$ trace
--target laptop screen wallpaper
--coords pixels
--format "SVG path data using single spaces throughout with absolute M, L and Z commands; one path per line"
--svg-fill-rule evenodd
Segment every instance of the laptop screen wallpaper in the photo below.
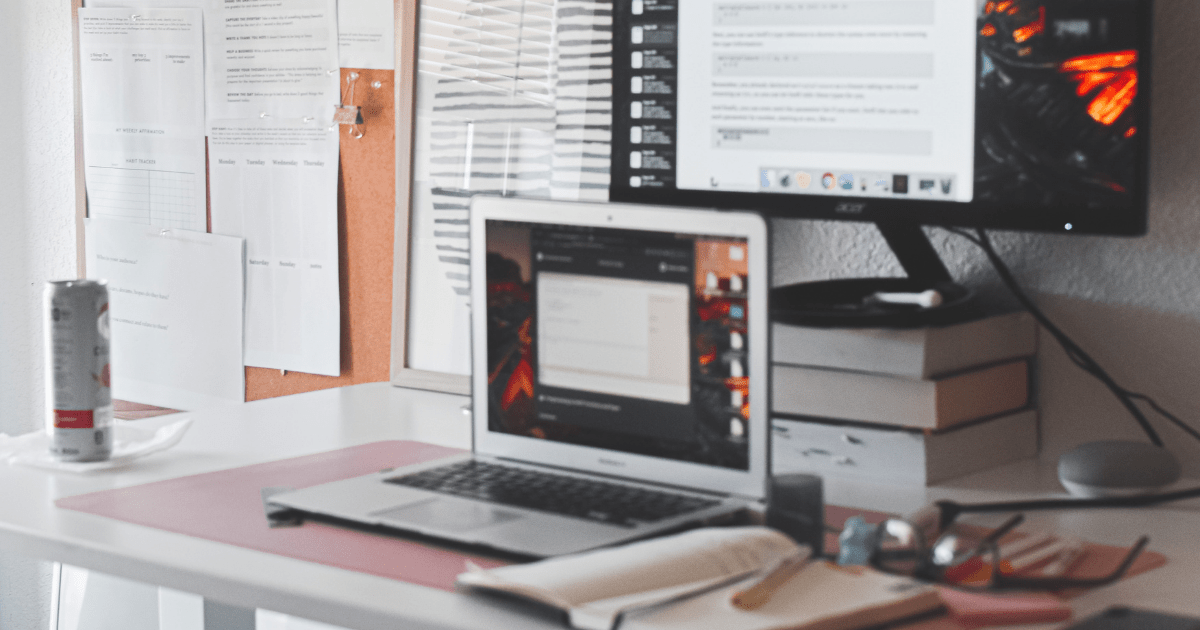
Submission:
M 748 253 L 745 239 L 634 230 L 491 221 L 486 224 L 487 328 L 489 431 L 742 470 L 748 469 L 749 370 L 747 317 Z

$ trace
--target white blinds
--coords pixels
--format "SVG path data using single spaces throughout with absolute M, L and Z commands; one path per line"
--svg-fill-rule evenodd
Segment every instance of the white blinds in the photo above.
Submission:
M 607 200 L 611 132 L 612 4 L 610 0 L 421 0 L 418 69 L 419 92 L 413 218 L 414 238 L 434 251 L 445 289 L 464 299 L 467 294 L 467 212 L 470 195 L 481 193 L 547 198 Z
M 554 0 L 424 0 L 421 9 L 421 22 L 419 70 L 451 80 L 470 81 L 510 93 L 546 102 L 551 100 L 551 54 L 554 42 Z

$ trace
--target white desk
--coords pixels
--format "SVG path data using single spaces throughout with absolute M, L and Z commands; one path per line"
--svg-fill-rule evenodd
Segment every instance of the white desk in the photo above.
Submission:
M 522 608 L 213 542 L 55 507 L 52 502 L 63 497 L 308 454 L 386 439 L 411 439 L 468 449 L 470 440 L 465 398 L 396 388 L 381 383 L 321 391 L 188 414 L 195 422 L 180 445 L 123 470 L 83 476 L 0 465 L 0 550 L 37 557 L 188 592 L 236 606 L 264 608 L 352 628 L 475 628 L 531 630 L 562 627 L 549 617 L 535 618 Z M 1141 534 L 1151 535 L 1151 548 L 1168 556 L 1169 565 L 1077 599 L 1077 618 L 1117 603 L 1200 616 L 1200 507 L 1194 504 L 1152 510 L 1030 514 L 1031 526 L 1068 529 L 1097 542 L 1128 546 Z M 827 481 L 827 502 L 904 513 L 931 499 L 994 500 L 1057 492 L 1051 465 L 1025 462 L 928 490 Z M 178 417 L 138 421 L 150 427 Z

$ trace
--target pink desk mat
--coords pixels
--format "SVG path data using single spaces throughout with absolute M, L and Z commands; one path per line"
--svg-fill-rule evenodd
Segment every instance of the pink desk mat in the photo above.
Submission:
M 462 453 L 458 450 L 414 441 L 384 441 L 306 456 L 65 498 L 57 501 L 56 506 L 196 537 L 453 592 L 455 577 L 463 571 L 466 559 L 488 568 L 507 564 L 490 558 L 407 539 L 312 522 L 293 528 L 268 528 L 260 493 L 263 487 L 282 486 L 301 488 Z
M 306 456 L 65 498 L 55 503 L 59 507 L 256 550 L 453 592 L 455 577 L 463 571 L 466 559 L 486 568 L 501 566 L 508 562 L 406 538 L 350 529 L 311 521 L 294 528 L 268 528 L 262 504 L 261 488 L 276 486 L 300 488 L 459 454 L 464 451 L 413 441 L 384 441 Z M 1107 573 L 1126 553 L 1122 548 L 1093 544 L 1071 575 L 1075 577 L 1094 577 Z M 888 514 L 826 505 L 826 521 L 839 525 L 855 514 L 874 524 L 886 518 Z M 1127 578 L 1164 565 L 1166 557 L 1148 550 L 1132 565 Z M 943 618 L 905 630 L 960 630 L 971 627 Z M 837 537 L 827 536 L 827 551 L 836 552 Z

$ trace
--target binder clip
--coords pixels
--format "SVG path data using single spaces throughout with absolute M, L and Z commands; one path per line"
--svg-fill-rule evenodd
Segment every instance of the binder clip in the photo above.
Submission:
M 357 106 L 342 105 L 335 109 L 334 117 L 334 121 L 339 124 L 346 125 L 360 125 L 365 123 L 361 112 L 361 108 Z
M 357 139 L 361 139 L 364 131 L 358 126 L 364 124 L 361 107 L 353 104 L 356 82 L 359 77 L 358 72 L 350 72 L 346 79 L 346 89 L 343 90 L 342 99 L 343 104 L 336 108 L 334 115 L 334 123 L 341 125 L 352 125 L 348 133 Z

